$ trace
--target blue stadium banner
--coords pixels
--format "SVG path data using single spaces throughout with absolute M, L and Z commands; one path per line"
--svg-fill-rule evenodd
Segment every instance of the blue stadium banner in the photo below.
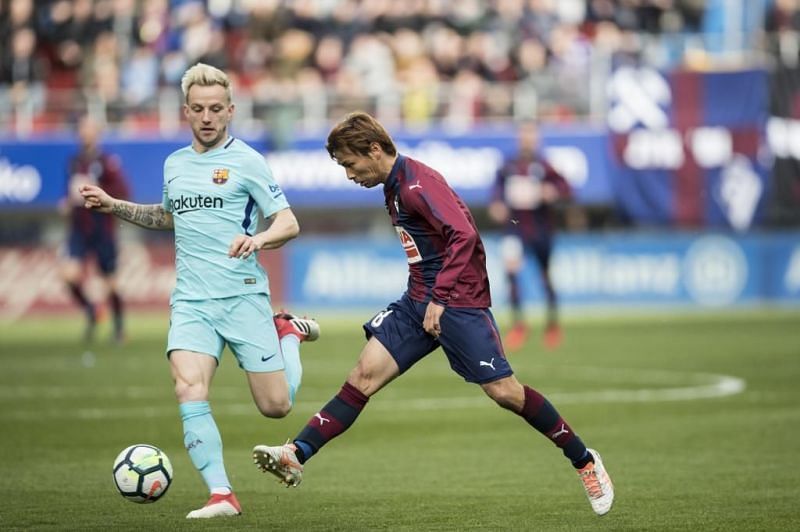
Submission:
M 651 67 L 623 65 L 614 70 L 609 85 L 610 103 L 607 117 L 612 148 L 617 206 L 633 221 L 657 226 L 712 227 L 745 230 L 756 224 L 762 215 L 769 186 L 764 146 L 768 101 L 767 73 L 762 70 L 727 72 L 659 71 Z
M 779 61 L 771 75 L 770 116 L 767 127 L 767 138 L 774 160 L 772 168 L 771 220 L 778 225 L 800 225 L 800 68 L 788 66 Z
M 485 129 L 463 134 L 435 131 L 422 134 L 399 133 L 395 137 L 400 150 L 431 165 L 442 173 L 467 202 L 480 206 L 488 201 L 490 188 L 504 156 L 517 147 L 513 129 L 507 126 L 499 129 Z M 292 204 L 296 206 L 377 206 L 382 201 L 379 191 L 361 189 L 346 180 L 343 170 L 331 160 L 324 148 L 325 137 L 317 136 L 298 139 L 289 150 L 270 153 L 265 139 L 247 140 L 256 149 L 262 151 Z M 77 148 L 74 140 L 65 138 L 21 140 L 0 140 L 0 208 L 53 208 L 65 193 L 67 162 Z M 603 129 L 582 126 L 571 128 L 542 128 L 543 153 L 572 183 L 579 203 L 610 204 L 613 200 L 607 162 L 606 134 Z M 132 188 L 132 200 L 143 203 L 161 202 L 163 160 L 173 151 L 187 144 L 190 140 L 138 140 L 109 137 L 103 144 L 106 150 L 119 156 Z
M 476 206 L 487 203 L 495 175 L 504 158 L 516 149 L 516 141 L 513 129 L 504 127 L 496 129 L 481 129 L 458 135 L 441 130 L 427 131 L 423 133 L 398 133 L 394 137 L 400 151 L 429 165 L 441 172 L 466 202 Z M 298 141 L 292 149 L 265 155 L 293 205 L 374 205 L 383 200 L 379 191 L 360 190 L 345 179 L 344 170 L 333 162 L 324 148 L 324 139 L 311 138 Z M 587 126 L 569 127 L 542 127 L 541 138 L 543 154 L 572 184 L 578 202 L 588 204 L 612 204 L 613 196 L 609 175 L 606 136 L 605 129 Z
M 66 195 L 68 162 L 78 148 L 75 139 L 58 137 L 45 139 L 18 141 L 0 140 L 0 209 L 53 209 L 60 199 Z M 162 186 L 164 160 L 171 152 L 186 144 L 156 140 L 139 141 L 113 139 L 104 143 L 104 149 L 119 156 L 131 190 L 132 200 L 143 203 L 160 203 Z
M 650 233 L 615 235 L 564 234 L 558 241 L 552 261 L 553 279 L 564 307 L 692 307 L 708 309 L 768 303 L 800 305 L 800 232 L 741 237 L 725 233 L 661 234 Z M 383 238 L 301 238 L 287 246 L 285 269 L 290 272 L 283 292 L 288 303 L 302 308 L 345 309 L 371 308 L 377 310 L 395 299 L 404 291 L 407 280 L 407 264 L 400 245 L 390 236 Z M 505 309 L 507 292 L 496 237 L 488 234 L 484 240 L 495 309 Z M 528 260 L 522 272 L 524 302 L 530 305 L 540 305 L 544 299 L 534 261 Z

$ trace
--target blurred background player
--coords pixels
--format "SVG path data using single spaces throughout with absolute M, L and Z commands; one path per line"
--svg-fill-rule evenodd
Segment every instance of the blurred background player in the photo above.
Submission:
M 560 344 L 562 335 L 558 320 L 557 295 L 549 271 L 556 227 L 555 206 L 571 198 L 571 189 L 564 177 L 542 158 L 539 152 L 539 134 L 537 125 L 533 122 L 525 122 L 519 126 L 517 152 L 507 159 L 498 171 L 488 212 L 492 220 L 505 226 L 506 235 L 501 242 L 501 251 L 509 289 L 509 299 L 512 315 L 512 326 L 504 340 L 504 345 L 512 351 L 521 348 L 527 340 L 529 328 L 524 315 L 520 282 L 520 273 L 526 255 L 533 255 L 537 263 L 546 303 L 546 317 L 543 340 L 545 347 L 554 348 Z
M 118 290 L 116 278 L 118 246 L 116 230 L 116 221 L 112 215 L 85 209 L 79 190 L 81 186 L 91 184 L 99 186 L 115 197 L 127 200 L 129 191 L 119 158 L 103 151 L 99 144 L 102 129 L 99 124 L 88 116 L 82 116 L 78 122 L 79 152 L 69 161 L 67 181 L 67 193 L 61 202 L 61 209 L 68 221 L 66 248 L 60 269 L 61 275 L 74 299 L 85 311 L 87 323 L 84 336 L 86 342 L 93 340 L 99 314 L 105 310 L 94 303 L 84 288 L 87 257 L 92 256 L 96 259 L 97 271 L 113 317 L 113 340 L 120 342 L 124 340 L 123 302 Z
M 516 414 L 555 444 L 576 469 L 594 513 L 602 516 L 611 509 L 614 497 L 613 487 L 599 454 L 586 446 L 549 401 L 540 393 L 518 381 L 505 356 L 492 312 L 485 250 L 471 213 L 440 173 L 420 162 L 397 152 L 394 142 L 381 124 L 367 113 L 357 112 L 349 115 L 332 129 L 326 147 L 330 156 L 345 170 L 347 179 L 364 188 L 382 186 L 387 210 L 407 257 L 409 274 L 407 288 L 402 296 L 363 325 L 367 340 L 358 361 L 339 392 L 313 416 L 293 441 L 279 446 L 258 445 L 252 450 L 256 465 L 263 471 L 272 473 L 288 486 L 297 486 L 302 480 L 303 464 L 331 440 L 352 426 L 373 395 L 441 346 L 452 369 L 467 382 L 477 384 L 498 405 Z

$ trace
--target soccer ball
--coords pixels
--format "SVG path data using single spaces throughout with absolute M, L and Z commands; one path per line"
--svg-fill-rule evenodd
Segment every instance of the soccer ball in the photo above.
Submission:
M 151 503 L 160 499 L 167 491 L 173 478 L 173 469 L 170 461 L 163 451 L 154 446 L 146 444 L 135 444 L 121 451 L 114 461 L 113 472 L 113 477 L 116 488 L 125 499 L 137 503 Z

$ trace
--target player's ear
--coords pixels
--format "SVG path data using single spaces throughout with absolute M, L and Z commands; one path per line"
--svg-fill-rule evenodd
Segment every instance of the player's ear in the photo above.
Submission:
M 370 158 L 374 160 L 379 160 L 383 152 L 382 148 L 380 146 L 377 142 L 370 143 L 369 154 Z

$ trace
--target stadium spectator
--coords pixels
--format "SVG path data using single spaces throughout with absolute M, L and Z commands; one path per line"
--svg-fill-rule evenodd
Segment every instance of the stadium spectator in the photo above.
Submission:
M 800 61 L 800 55 L 798 51 L 800 47 L 800 7 L 795 0 L 778 0 L 768 8 L 765 14 L 764 27 L 770 37 L 768 44 L 773 54 L 780 59 L 782 64 L 791 67 L 796 67 Z
M 44 91 L 43 80 L 45 76 L 45 67 L 36 53 L 36 35 L 33 29 L 23 26 L 13 31 L 10 36 L 10 46 L 4 50 L 0 59 L 0 93 L 4 94 L 3 99 L 7 99 L 11 106 L 28 106 L 35 111 L 40 109 L 44 102 Z
M 408 289 L 402 296 L 363 325 L 367 340 L 357 364 L 336 396 L 314 415 L 293 441 L 280 446 L 257 445 L 252 452 L 258 467 L 275 475 L 289 487 L 301 483 L 304 464 L 327 443 L 348 429 L 366 406 L 370 397 L 436 349 L 441 346 L 453 370 L 468 382 L 478 384 L 498 405 L 515 413 L 557 445 L 577 470 L 593 510 L 601 516 L 609 511 L 613 501 L 613 487 L 598 453 L 587 448 L 545 397 L 517 380 L 504 354 L 495 322 L 490 310 L 491 298 L 483 245 L 469 210 L 438 172 L 422 163 L 398 153 L 393 141 L 381 124 L 367 114 L 358 112 L 349 115 L 334 127 L 328 137 L 326 148 L 333 159 L 344 168 L 347 178 L 365 189 L 383 185 L 386 208 L 407 256 L 409 267 Z
M 34 5 L 33 0 L 12 0 L 9 2 L 0 2 L 0 42 L 6 43 L 10 41 L 11 34 L 16 31 L 25 28 L 29 28 L 34 29 Z
M 113 315 L 113 339 L 117 342 L 124 341 L 124 311 L 123 302 L 118 290 L 116 275 L 117 267 L 118 244 L 114 217 L 108 214 L 87 211 L 83 206 L 83 199 L 79 192 L 81 186 L 91 184 L 101 187 L 120 199 L 127 199 L 129 189 L 121 162 L 117 156 L 105 152 L 100 146 L 101 126 L 89 116 L 82 116 L 77 129 L 80 142 L 79 152 L 69 161 L 66 194 L 61 203 L 61 209 L 68 219 L 66 247 L 60 268 L 62 277 L 74 299 L 84 310 L 86 317 L 85 342 L 93 341 L 100 310 L 87 294 L 82 281 L 87 259 L 93 256 L 102 284 L 103 291 Z
M 184 431 L 184 445 L 212 495 L 204 507 L 190 512 L 186 518 L 208 518 L 241 514 L 241 508 L 233 492 L 223 464 L 222 441 L 209 405 L 209 389 L 224 347 L 228 345 L 247 375 L 252 396 L 260 412 L 266 417 L 281 418 L 289 413 L 303 374 L 299 354 L 299 342 L 316 340 L 320 332 L 316 322 L 284 313 L 272 315 L 267 276 L 254 256 L 261 249 L 277 249 L 300 232 L 297 221 L 261 154 L 228 133 L 228 127 L 234 111 L 229 79 L 221 70 L 200 63 L 186 71 L 181 84 L 185 99 L 184 112 L 193 132 L 192 144 L 173 153 L 165 160 L 163 204 L 141 205 L 115 198 L 96 185 L 84 185 L 79 189 L 88 209 L 114 215 L 145 228 L 175 231 L 177 279 L 171 300 L 171 315 L 166 352 L 169 360 Z M 267 230 L 256 233 L 259 209 L 268 220 Z
M 95 96 L 106 105 L 106 119 L 117 123 L 122 120 L 125 114 L 122 97 L 120 62 L 116 35 L 109 31 L 103 31 L 93 42 L 92 50 L 85 57 L 80 73 L 81 82 L 87 99 Z
M 141 115 L 143 111 L 125 88 L 118 87 L 122 73 L 138 45 L 149 47 L 160 65 L 159 88 L 175 86 L 188 65 L 200 60 L 226 70 L 244 95 L 267 80 L 279 83 L 277 91 L 252 93 L 254 117 L 277 121 L 279 129 L 295 128 L 298 116 L 313 128 L 318 119 L 299 115 L 306 113 L 334 115 L 340 110 L 362 105 L 394 119 L 396 115 L 414 125 L 426 124 L 425 114 L 459 125 L 513 114 L 521 117 L 536 111 L 538 116 L 568 120 L 591 113 L 589 83 L 584 83 L 600 59 L 615 56 L 618 51 L 647 55 L 652 42 L 662 34 L 675 41 L 684 30 L 697 31 L 708 17 L 702 0 L 517 0 L 443 2 L 437 1 L 389 2 L 382 0 L 337 0 L 330 2 L 289 2 L 278 0 L 232 2 L 147 0 L 63 0 L 42 2 L 15 0 L 0 15 L 0 35 L 10 36 L 12 27 L 21 23 L 37 32 L 37 53 L 48 60 L 47 91 L 80 91 L 97 86 L 92 76 L 80 76 L 79 72 L 109 72 L 102 91 L 127 94 L 110 102 L 88 90 L 86 96 L 94 105 L 124 105 L 124 113 Z M 68 95 L 48 94 L 42 115 L 51 123 L 74 113 L 74 106 L 86 104 Z M 464 88 L 447 86 L 453 81 L 475 86 L 466 71 L 477 77 L 482 88 L 476 108 L 450 105 L 449 95 Z M 116 36 L 115 66 L 101 56 L 102 66 L 82 65 L 94 61 L 95 42 L 109 32 Z M 664 59 L 679 63 L 692 47 L 676 46 Z M 397 44 L 410 42 L 409 34 L 417 35 L 412 61 Z M 325 98 L 317 88 L 309 92 L 309 80 L 316 78 L 311 69 L 324 81 Z M 436 67 L 435 79 L 431 79 L 429 60 Z M 144 112 L 171 112 L 162 106 Z M 454 118 L 453 109 L 469 113 Z M 424 79 L 408 78 L 416 70 Z
M 121 80 L 121 88 L 123 97 L 127 105 L 138 108 L 145 107 L 152 107 L 155 103 L 158 88 L 159 76 L 159 66 L 157 57 L 149 46 L 136 46 L 122 69 Z
M 544 160 L 539 152 L 539 137 L 538 128 L 534 122 L 527 122 L 519 126 L 517 151 L 503 163 L 497 175 L 488 210 L 489 216 L 497 223 L 505 225 L 506 235 L 501 244 L 504 266 L 509 289 L 509 301 L 511 306 L 513 325 L 503 343 L 510 349 L 515 350 L 521 348 L 527 339 L 530 330 L 523 313 L 520 274 L 526 256 L 533 256 L 536 260 L 546 302 L 546 322 L 543 339 L 545 347 L 554 348 L 560 344 L 561 336 L 557 308 L 557 295 L 550 274 L 550 262 L 556 228 L 554 207 L 569 198 L 572 193 L 568 182 Z
M 139 43 L 137 32 L 139 24 L 136 14 L 136 4 L 135 0 L 109 0 L 103 9 L 105 14 L 100 16 L 108 17 L 110 22 L 107 26 L 109 30 L 113 32 L 117 39 L 120 56 L 124 60 L 130 56 L 133 48 Z M 101 9 L 100 4 L 97 8 L 98 12 Z

